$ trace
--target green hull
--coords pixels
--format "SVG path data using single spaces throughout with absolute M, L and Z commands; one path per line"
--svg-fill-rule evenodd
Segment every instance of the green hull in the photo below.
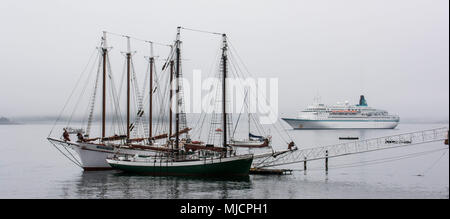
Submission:
M 169 166 L 149 165 L 151 164 L 143 166 L 141 165 L 132 165 L 130 161 L 129 164 L 109 163 L 113 168 L 132 173 L 148 175 L 199 175 L 210 176 L 233 175 L 248 175 L 253 160 L 253 156 L 249 158 L 239 159 L 230 161 L 213 163 L 207 163 L 194 165 L 178 166 Z

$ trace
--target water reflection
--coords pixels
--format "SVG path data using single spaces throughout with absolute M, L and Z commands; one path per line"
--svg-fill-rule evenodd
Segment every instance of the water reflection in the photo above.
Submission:
M 308 171 L 303 173 L 295 171 L 292 176 L 253 176 L 235 179 L 229 178 L 175 177 L 159 177 L 124 175 L 116 171 L 96 172 L 85 172 L 75 167 L 46 141 L 42 136 L 46 136 L 52 125 L 42 124 L 41 125 L 0 126 L 0 137 L 5 141 L 0 149 L 3 154 L 9 154 L 0 160 L 0 197 L 5 198 L 157 198 L 165 199 L 172 198 L 231 198 L 249 199 L 254 198 L 386 198 L 390 197 L 403 198 L 449 198 L 449 162 L 448 153 L 439 162 L 435 161 L 441 156 L 441 152 L 419 157 L 381 164 L 343 168 L 333 168 L 339 165 L 359 163 L 372 160 L 426 151 L 443 147 L 442 142 L 431 143 L 424 145 L 329 159 L 330 169 L 328 175 L 324 174 L 324 160 L 308 162 Z M 350 141 L 339 141 L 338 136 L 358 136 L 363 139 L 442 127 L 449 124 L 400 124 L 398 128 L 393 130 L 287 130 L 300 148 L 323 146 L 340 142 L 352 142 Z M 286 149 L 286 144 L 273 142 L 274 150 Z M 303 163 L 282 167 L 303 170 Z M 415 176 L 433 164 L 433 168 L 421 177 Z M 28 138 L 20 138 L 26 132 Z
M 124 198 L 128 199 L 133 198 L 160 198 L 169 199 L 192 198 L 219 198 L 221 199 L 232 198 L 234 194 L 241 194 L 241 190 L 249 190 L 253 187 L 249 176 L 215 177 L 187 176 L 147 176 L 137 175 L 115 171 L 98 171 L 96 172 L 82 172 L 76 181 L 68 182 L 64 183 L 63 190 L 66 198 Z M 71 187 L 73 182 L 76 186 L 74 192 L 67 192 Z

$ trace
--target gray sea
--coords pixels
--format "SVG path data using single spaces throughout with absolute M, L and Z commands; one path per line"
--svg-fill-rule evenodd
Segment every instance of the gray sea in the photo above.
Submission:
M 59 199 L 72 198 L 115 198 L 174 199 L 183 198 L 206 199 L 276 199 L 280 198 L 295 199 L 362 198 L 418 198 L 449 199 L 449 159 L 448 146 L 438 142 L 329 159 L 329 170 L 325 173 L 323 160 L 308 162 L 308 171 L 302 171 L 303 163 L 280 167 L 294 169 L 293 174 L 280 176 L 268 175 L 251 175 L 247 177 L 229 178 L 173 177 L 158 177 L 129 175 L 116 171 L 84 172 L 61 155 L 46 139 L 53 124 L 23 124 L 19 125 L 0 125 L 0 198 L 55 198 Z M 448 127 L 448 123 L 440 124 L 401 124 L 394 130 L 286 130 L 297 143 L 300 148 L 340 143 L 339 136 L 356 136 L 367 138 L 397 134 L 420 130 L 443 127 Z M 369 162 L 383 159 L 415 154 L 425 152 L 420 156 L 414 156 L 407 159 L 393 159 L 388 162 Z M 275 145 L 275 149 L 284 149 L 285 145 Z

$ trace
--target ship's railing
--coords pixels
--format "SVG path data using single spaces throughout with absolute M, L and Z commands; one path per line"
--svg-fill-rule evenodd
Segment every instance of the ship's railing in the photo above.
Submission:
M 253 167 L 261 168 L 264 167 L 270 167 L 296 163 L 307 161 L 329 158 L 348 155 L 368 152 L 388 149 L 408 146 L 439 141 L 443 141 L 448 138 L 448 127 L 442 127 L 444 128 L 439 128 L 414 132 L 388 136 L 374 138 L 332 145 L 315 147 L 303 149 L 295 150 L 279 154 L 255 157 L 253 164 Z

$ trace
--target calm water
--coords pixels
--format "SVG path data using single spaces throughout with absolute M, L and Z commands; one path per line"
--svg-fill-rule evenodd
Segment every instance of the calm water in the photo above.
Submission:
M 447 149 L 417 157 L 370 165 L 338 168 L 341 164 L 349 164 L 433 150 L 448 147 L 440 142 L 330 159 L 330 168 L 327 175 L 323 169 L 324 161 L 313 161 L 308 163 L 309 172 L 294 171 L 293 175 L 273 176 L 252 175 L 247 177 L 229 178 L 167 177 L 135 176 L 126 175 L 116 171 L 94 172 L 84 172 L 67 160 L 45 140 L 52 125 L 46 124 L 38 125 L 0 125 L 0 155 L 0 198 L 170 198 L 199 198 L 203 199 L 216 198 L 259 198 L 263 199 L 278 198 L 449 198 L 449 157 Z M 303 147 L 317 146 L 338 143 L 338 136 L 359 136 L 363 138 L 382 136 L 430 128 L 448 127 L 448 124 L 400 124 L 396 130 L 351 130 L 347 131 L 327 130 L 316 131 L 310 130 L 289 130 L 289 134 Z M 303 163 L 283 167 L 298 170 L 303 169 Z

